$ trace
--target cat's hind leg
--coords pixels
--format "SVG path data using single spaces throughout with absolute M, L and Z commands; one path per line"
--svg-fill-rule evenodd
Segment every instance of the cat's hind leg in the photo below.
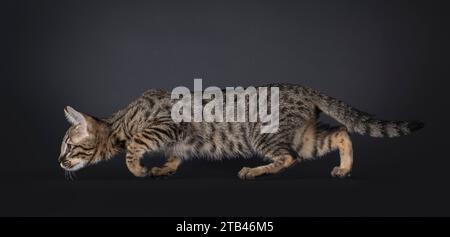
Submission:
M 177 170 L 179 166 L 181 163 L 181 159 L 175 156 L 170 156 L 166 163 L 161 167 L 153 167 L 150 171 L 150 175 L 154 177 L 167 176 L 173 175 Z
M 352 142 L 346 128 L 343 127 L 328 135 L 330 138 L 331 147 L 339 150 L 340 160 L 340 165 L 333 168 L 331 174 L 333 177 L 337 177 L 342 178 L 350 176 L 350 173 L 352 169 L 353 161 L 353 155 Z
M 344 178 L 349 176 L 352 169 L 353 161 L 353 153 L 351 140 L 346 128 L 342 126 L 338 127 L 333 127 L 315 122 L 312 122 L 297 131 L 293 143 L 293 149 L 298 153 L 300 157 L 307 159 L 323 156 L 324 155 L 335 150 L 339 150 L 340 158 L 340 165 L 333 168 L 331 175 L 334 177 Z

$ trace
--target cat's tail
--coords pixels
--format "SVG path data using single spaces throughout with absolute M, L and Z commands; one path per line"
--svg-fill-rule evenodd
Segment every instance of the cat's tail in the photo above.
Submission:
M 373 137 L 396 137 L 409 134 L 424 127 L 424 123 L 419 121 L 392 121 L 380 120 L 369 114 L 352 107 L 337 99 L 325 95 L 317 91 L 310 89 L 309 92 L 312 102 L 323 112 L 345 125 L 349 132 L 352 132 Z

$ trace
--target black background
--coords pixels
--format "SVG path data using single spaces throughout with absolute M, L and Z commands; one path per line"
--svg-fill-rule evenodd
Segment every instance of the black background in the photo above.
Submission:
M 2 153 L 0 167 L 0 215 L 5 216 L 443 216 L 450 214 L 448 139 L 448 86 L 448 27 L 446 7 L 438 1 L 158 1 L 9 1 L 2 8 L 4 58 L 2 82 Z M 319 160 L 300 164 L 279 175 L 263 177 L 253 181 L 240 181 L 236 175 L 242 166 L 256 166 L 264 163 L 256 159 L 241 159 L 217 161 L 195 160 L 184 163 L 175 176 L 165 180 L 141 179 L 133 177 L 124 164 L 124 156 L 78 171 L 76 181 L 66 181 L 57 161 L 61 140 L 68 126 L 63 115 L 63 106 L 70 105 L 81 111 L 100 117 L 106 117 L 126 105 L 148 88 L 170 89 L 182 85 L 193 88 L 193 78 L 203 78 L 205 86 L 247 86 L 278 82 L 287 82 L 310 86 L 384 119 L 417 119 L 426 122 L 426 128 L 410 136 L 393 139 L 381 139 L 353 136 L 355 162 L 352 180 L 332 180 L 328 174 L 338 162 L 338 153 L 333 153 Z M 148 166 L 162 165 L 163 159 L 156 155 L 145 159 Z

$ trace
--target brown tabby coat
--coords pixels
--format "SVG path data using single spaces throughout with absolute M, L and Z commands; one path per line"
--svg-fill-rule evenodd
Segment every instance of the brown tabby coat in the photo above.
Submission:
M 129 170 L 137 177 L 172 175 L 184 159 L 194 156 L 216 158 L 260 155 L 269 160 L 269 164 L 252 168 L 243 167 L 237 175 L 243 179 L 251 179 L 260 175 L 277 173 L 293 164 L 300 159 L 310 159 L 327 153 L 334 150 L 339 150 L 340 158 L 340 165 L 335 167 L 330 174 L 334 177 L 347 177 L 352 169 L 353 157 L 352 143 L 348 133 L 353 132 L 374 137 L 395 137 L 408 134 L 424 125 L 419 122 L 387 121 L 379 120 L 340 101 L 322 94 L 312 89 L 301 86 L 286 84 L 278 84 L 280 91 L 280 125 L 277 133 L 260 133 L 261 122 L 236 122 L 232 123 L 222 122 L 209 122 L 175 123 L 171 117 L 171 107 L 175 101 L 171 100 L 169 92 L 158 90 L 149 90 L 124 109 L 105 119 L 100 119 L 78 112 L 70 107 L 65 107 L 65 115 L 72 124 L 64 137 L 59 160 L 61 167 L 68 171 L 75 171 L 88 165 L 106 160 L 121 151 L 126 151 L 126 163 Z M 167 163 L 162 167 L 154 167 L 150 169 L 141 165 L 140 161 L 144 154 L 151 151 L 163 151 L 167 158 Z M 339 127 L 329 127 L 318 123 L 318 117 L 322 111 L 344 125 Z

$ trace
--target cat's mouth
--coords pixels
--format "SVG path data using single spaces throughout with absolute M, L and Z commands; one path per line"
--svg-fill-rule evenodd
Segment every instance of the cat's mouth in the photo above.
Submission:
M 71 162 L 68 164 L 64 162 L 61 162 L 60 164 L 61 168 L 62 168 L 67 171 L 76 171 L 82 168 L 86 165 L 87 162 L 81 161 L 79 162 L 78 162 L 74 164 Z

